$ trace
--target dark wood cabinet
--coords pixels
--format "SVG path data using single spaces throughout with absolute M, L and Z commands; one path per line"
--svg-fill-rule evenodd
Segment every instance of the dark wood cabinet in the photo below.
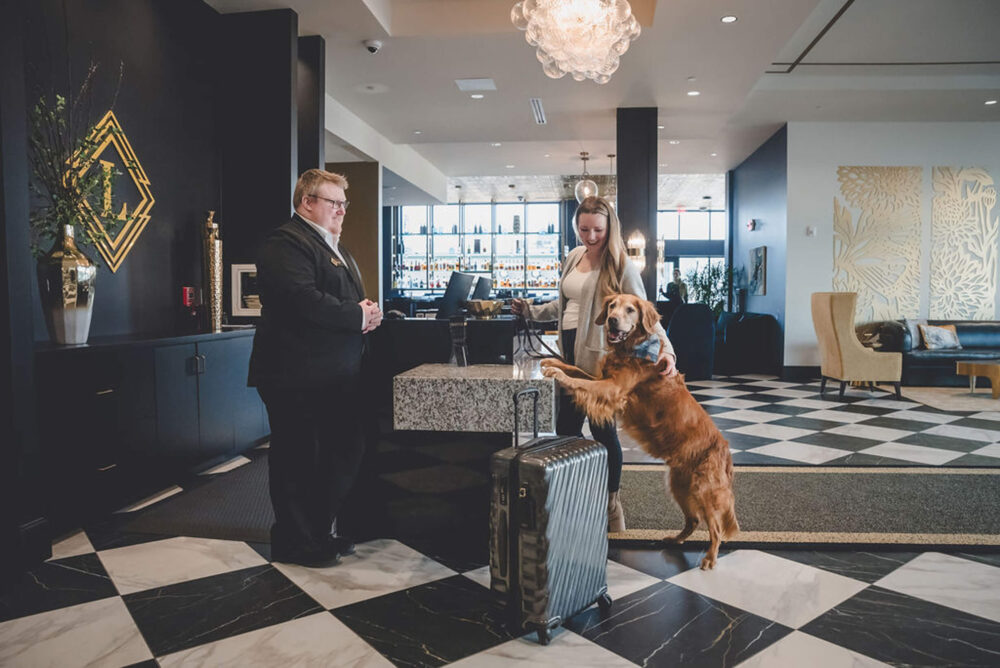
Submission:
M 142 489 L 171 481 L 181 472 L 220 457 L 233 455 L 258 444 L 269 435 L 266 412 L 256 390 L 245 386 L 252 341 L 252 330 L 220 334 L 151 339 L 98 340 L 79 348 L 45 346 L 36 351 L 36 386 L 39 410 L 39 448 L 35 458 L 39 478 L 46 482 L 54 513 L 77 517 L 94 509 L 106 510 Z

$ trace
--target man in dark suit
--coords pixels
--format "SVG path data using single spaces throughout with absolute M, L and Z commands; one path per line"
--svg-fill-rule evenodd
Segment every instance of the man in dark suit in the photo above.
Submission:
M 348 251 L 338 243 L 348 202 L 344 193 L 348 186 L 344 176 L 312 168 L 301 175 L 295 188 L 293 218 L 270 234 L 261 247 L 256 270 L 262 309 L 250 362 L 249 385 L 257 387 L 268 411 L 271 429 L 269 457 L 270 494 L 276 520 L 271 530 L 272 560 L 315 566 L 335 565 L 342 555 L 353 553 L 355 547 L 349 538 L 330 535 L 333 522 L 356 477 L 363 452 L 360 394 L 364 335 L 380 325 L 382 314 L 377 304 L 365 298 L 358 267 Z

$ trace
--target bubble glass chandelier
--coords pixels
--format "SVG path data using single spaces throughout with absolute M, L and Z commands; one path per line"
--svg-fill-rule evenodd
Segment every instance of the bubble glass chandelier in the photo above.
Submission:
M 632 41 L 639 36 L 641 29 L 627 0 L 523 0 L 515 3 L 511 11 L 511 20 L 515 27 L 525 32 L 526 41 L 536 48 L 536 55 L 546 75 L 552 78 L 560 78 L 569 73 L 577 82 L 588 78 L 599 84 L 607 83 L 619 66 L 620 58 L 628 49 Z

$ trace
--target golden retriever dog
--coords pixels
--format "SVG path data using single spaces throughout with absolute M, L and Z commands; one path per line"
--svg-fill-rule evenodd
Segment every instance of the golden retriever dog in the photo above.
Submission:
M 652 456 L 664 460 L 669 469 L 669 488 L 685 518 L 685 528 L 665 542 L 680 543 L 687 539 L 701 521 L 709 531 L 710 547 L 701 564 L 701 569 L 711 569 L 715 565 L 721 540 L 729 539 L 739 531 L 732 488 L 733 466 L 728 444 L 709 416 L 689 392 L 681 374 L 661 376 L 665 363 L 657 364 L 636 351 L 655 339 L 654 328 L 660 317 L 651 303 L 633 295 L 624 294 L 607 296 L 596 324 L 605 326 L 608 351 L 601 363 L 600 376 L 596 378 L 575 367 L 554 359 L 542 360 L 544 376 L 553 378 L 572 395 L 575 402 L 593 421 L 607 424 L 620 415 L 622 427 Z M 656 358 L 655 350 L 649 357 Z

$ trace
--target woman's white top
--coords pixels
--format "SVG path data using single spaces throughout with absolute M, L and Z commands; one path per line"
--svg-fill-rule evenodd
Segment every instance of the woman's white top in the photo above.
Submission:
M 585 283 L 591 272 L 582 272 L 574 267 L 562 278 L 561 287 L 563 295 L 566 300 L 563 310 L 562 330 L 574 329 L 578 327 L 581 306 Z

